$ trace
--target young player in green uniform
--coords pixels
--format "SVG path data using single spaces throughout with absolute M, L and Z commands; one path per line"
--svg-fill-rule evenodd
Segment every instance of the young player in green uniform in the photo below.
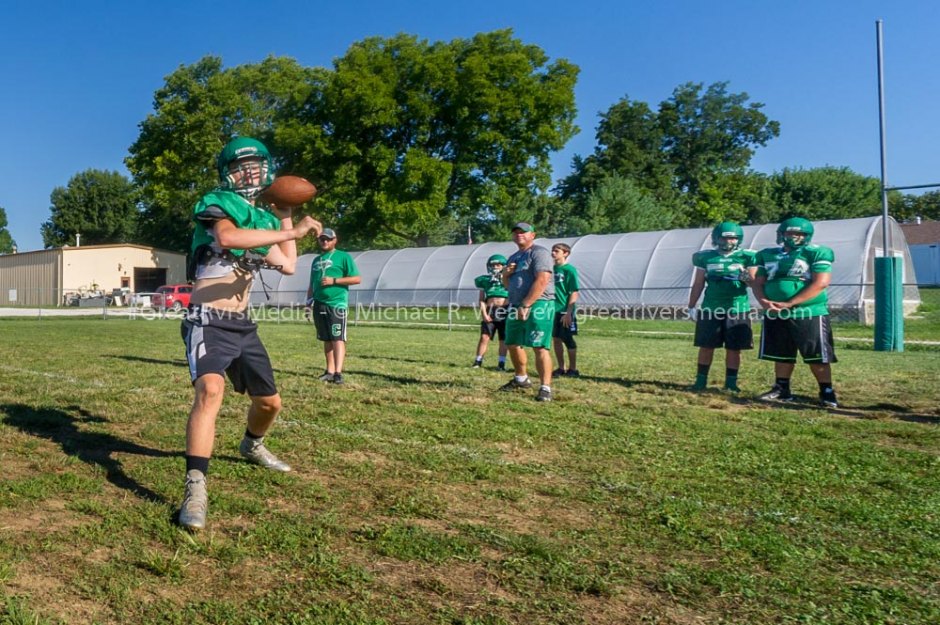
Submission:
M 819 402 L 823 407 L 836 408 L 838 404 L 832 383 L 831 363 L 836 363 L 826 290 L 830 283 L 834 254 L 832 249 L 812 243 L 814 228 L 811 222 L 802 218 L 795 217 L 783 221 L 777 228 L 777 241 L 780 246 L 761 250 L 757 255 L 757 266 L 753 289 L 758 302 L 766 310 L 758 357 L 775 362 L 775 383 L 771 390 L 761 396 L 762 400 L 793 401 L 790 383 L 798 352 L 809 366 L 819 386 Z
M 554 262 L 555 314 L 553 329 L 553 347 L 559 367 L 553 371 L 553 375 L 576 377 L 581 376 L 577 366 L 577 344 L 574 337 L 577 333 L 576 304 L 579 297 L 579 278 L 577 269 L 567 262 L 571 251 L 570 246 L 564 243 L 557 243 L 550 250 Z M 568 351 L 568 366 L 566 369 L 564 355 L 566 346 Z
M 238 450 L 249 461 L 277 471 L 290 471 L 290 467 L 267 449 L 263 439 L 281 409 L 281 398 L 275 385 L 272 365 L 248 311 L 249 293 L 255 272 L 266 266 L 291 275 L 297 267 L 296 240 L 321 229 L 320 223 L 307 215 L 294 226 L 289 207 L 271 206 L 270 212 L 254 205 L 259 195 L 274 179 L 269 152 L 261 142 L 244 136 L 228 142 L 216 160 L 221 186 L 203 196 L 194 208 L 195 229 L 192 243 L 190 273 L 195 282 L 190 306 L 181 328 L 195 396 L 186 429 L 186 474 L 185 493 L 178 520 L 182 527 L 195 531 L 205 528 L 208 504 L 206 478 L 215 437 L 215 423 L 222 404 L 227 374 L 237 393 L 247 393 L 251 399 L 245 433 Z
M 307 303 L 311 307 L 318 340 L 323 341 L 326 369 L 318 379 L 336 384 L 345 384 L 342 372 L 346 353 L 348 305 L 348 287 L 361 283 L 361 278 L 353 258 L 347 252 L 337 249 L 337 236 L 333 229 L 325 228 L 318 238 L 318 243 L 323 253 L 315 258 L 311 266 L 310 282 L 307 293 Z
M 483 360 L 490 341 L 494 336 L 498 336 L 499 345 L 497 370 L 506 371 L 506 360 L 507 348 L 505 342 L 506 320 L 508 313 L 508 291 L 502 282 L 501 273 L 507 262 L 506 256 L 496 254 L 489 257 L 487 261 L 487 274 L 478 276 L 474 282 L 476 287 L 480 289 L 479 302 L 479 308 L 481 316 L 481 331 L 473 367 L 478 368 L 482 367 Z
M 726 368 L 724 388 L 738 393 L 737 379 L 741 361 L 741 351 L 754 348 L 747 288 L 750 277 L 750 269 L 755 263 L 755 251 L 740 248 L 744 235 L 742 227 L 733 222 L 723 222 L 713 229 L 711 238 L 714 249 L 693 253 L 692 262 L 695 268 L 688 308 L 696 324 L 694 345 L 699 347 L 697 374 L 693 390 L 703 390 L 707 387 L 708 375 L 716 348 L 724 347 Z M 695 309 L 703 290 L 705 294 L 700 309 Z

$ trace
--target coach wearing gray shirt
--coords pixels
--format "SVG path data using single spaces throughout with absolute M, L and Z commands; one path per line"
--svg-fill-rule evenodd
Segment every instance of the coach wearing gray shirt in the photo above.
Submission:
M 514 377 L 500 389 L 506 391 L 531 388 L 532 384 L 528 377 L 526 347 L 533 347 L 537 366 L 541 386 L 536 396 L 536 401 L 551 401 L 552 358 L 551 354 L 552 332 L 554 317 L 554 287 L 553 276 L 554 262 L 548 249 L 534 244 L 535 232 L 533 226 L 521 221 L 512 228 L 512 237 L 519 250 L 510 257 L 502 274 L 503 280 L 508 290 L 510 307 L 506 325 L 506 342 L 514 368 Z

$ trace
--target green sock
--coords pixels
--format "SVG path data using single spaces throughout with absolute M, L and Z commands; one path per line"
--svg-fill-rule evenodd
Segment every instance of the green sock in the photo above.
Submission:
M 726 368 L 725 389 L 738 390 L 737 383 L 737 369 L 734 369 Z

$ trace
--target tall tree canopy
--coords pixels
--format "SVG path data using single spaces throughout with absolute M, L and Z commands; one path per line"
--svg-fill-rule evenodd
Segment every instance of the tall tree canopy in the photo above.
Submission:
M 890 214 L 898 220 L 911 221 L 918 217 L 931 220 L 940 220 L 940 191 L 930 191 L 919 195 L 907 194 L 901 195 L 896 192 L 889 194 L 889 204 Z
M 371 38 L 353 45 L 335 64 L 319 107 L 307 107 L 307 123 L 327 128 L 326 155 L 310 151 L 294 168 L 322 170 L 326 189 L 321 202 L 348 236 L 361 241 L 384 241 L 393 246 L 441 244 L 457 240 L 471 220 L 494 220 L 518 191 L 543 192 L 550 184 L 549 153 L 561 149 L 573 133 L 575 66 L 561 59 L 550 64 L 543 50 L 515 39 L 509 29 L 446 42 L 429 42 L 404 34 L 391 38 Z
M 881 214 L 881 184 L 877 178 L 857 174 L 846 167 L 821 167 L 810 169 L 785 169 L 772 175 L 770 179 L 771 188 L 770 195 L 782 218 L 797 215 L 813 220 L 828 219 L 846 219 Z
M 215 185 L 214 158 L 226 140 L 237 134 L 255 136 L 268 144 L 281 172 L 306 176 L 322 189 L 315 213 L 340 229 L 347 243 L 395 246 L 441 243 L 456 239 L 472 219 L 495 221 L 508 200 L 520 191 L 544 191 L 550 184 L 549 153 L 562 148 L 573 133 L 575 66 L 562 59 L 551 63 L 540 48 L 517 41 L 508 29 L 447 42 L 429 42 L 407 35 L 356 42 L 332 69 L 304 68 L 291 59 L 270 58 L 260 64 L 223 70 L 220 59 L 209 57 L 173 73 L 155 96 L 154 111 L 144 122 L 126 164 L 143 190 L 145 209 L 142 232 L 150 242 L 175 249 L 186 249 L 190 231 L 189 212 L 198 195 Z
M 140 231 L 141 241 L 169 249 L 188 251 L 192 228 L 192 209 L 199 196 L 219 183 L 215 159 L 222 147 L 235 135 L 255 136 L 266 143 L 276 161 L 283 162 L 274 139 L 276 128 L 292 126 L 291 120 L 321 86 L 324 70 L 302 67 L 291 59 L 269 58 L 260 63 L 223 70 L 221 58 L 205 57 L 193 65 L 181 67 L 167 77 L 164 86 L 154 95 L 154 111 L 140 125 L 140 133 L 125 162 L 141 190 L 144 207 Z M 304 139 L 315 145 L 320 129 L 307 129 Z
M 706 87 L 699 83 L 687 83 L 676 88 L 670 98 L 662 102 L 655 113 L 647 104 L 624 98 L 602 114 L 597 130 L 597 145 L 593 154 L 585 158 L 576 158 L 572 174 L 560 183 L 558 191 L 562 197 L 573 199 L 577 210 L 585 210 L 588 196 L 609 176 L 618 175 L 631 180 L 662 204 L 678 208 L 673 225 L 709 225 L 717 218 L 710 202 L 717 193 L 725 199 L 741 195 L 742 189 L 725 191 L 721 186 L 728 181 L 740 187 L 755 149 L 779 134 L 779 123 L 768 119 L 762 112 L 763 104 L 750 102 L 747 93 L 728 93 L 728 82 L 719 82 Z M 725 208 L 747 213 L 748 208 L 726 204 Z
M 5 209 L 0 206 L 0 253 L 10 253 L 15 249 L 16 244 L 7 228 L 8 224 L 8 221 Z
M 133 183 L 118 172 L 89 169 L 72 177 L 66 187 L 56 187 L 51 194 L 51 218 L 40 226 L 45 248 L 57 247 L 74 242 L 76 234 L 81 234 L 83 244 L 125 243 L 134 240 L 137 227 L 139 194 Z

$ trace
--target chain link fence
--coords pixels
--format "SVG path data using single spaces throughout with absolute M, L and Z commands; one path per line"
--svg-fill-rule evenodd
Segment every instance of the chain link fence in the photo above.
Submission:
M 379 324 L 456 328 L 477 326 L 480 321 L 477 289 L 353 289 L 349 293 L 349 323 L 354 325 Z M 151 293 L 131 293 L 116 289 L 111 293 L 74 289 L 64 289 L 53 293 L 40 289 L 16 289 L 6 294 L 9 304 L 0 308 L 0 316 L 30 316 L 97 315 L 148 319 L 180 317 L 184 311 L 154 307 Z M 688 320 L 688 288 L 622 289 L 600 289 L 584 288 L 579 293 L 579 318 L 582 328 L 596 319 L 635 321 L 665 321 Z M 871 325 L 874 320 L 874 284 L 832 285 L 828 288 L 832 322 Z M 282 323 L 309 321 L 304 304 L 307 291 L 272 291 L 254 290 L 251 295 L 251 315 L 258 320 Z M 916 284 L 905 284 L 905 314 L 912 314 L 921 302 Z M 60 305 L 30 305 L 30 302 L 60 301 Z M 754 320 L 760 321 L 761 313 L 752 300 Z

